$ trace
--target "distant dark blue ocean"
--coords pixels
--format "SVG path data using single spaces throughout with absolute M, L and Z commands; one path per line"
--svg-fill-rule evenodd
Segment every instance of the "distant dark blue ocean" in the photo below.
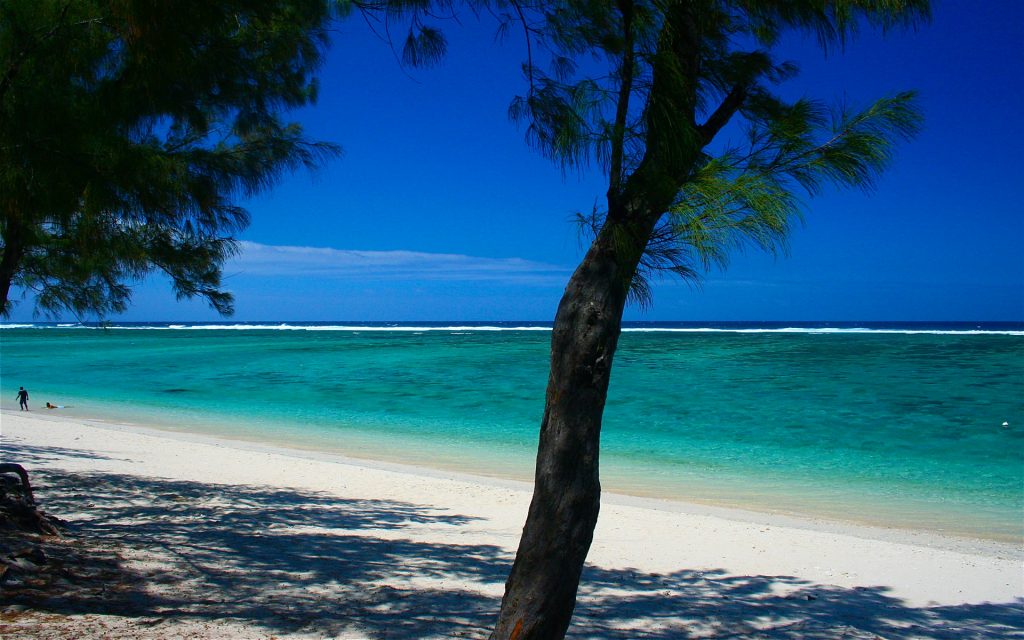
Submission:
M 1024 541 L 1024 323 L 627 323 L 616 356 L 603 433 L 602 476 L 605 490 L 1009 541 Z M 523 479 L 530 478 L 547 377 L 550 325 L 539 323 L 288 323 L 117 323 L 109 325 L 6 324 L 0 331 L 0 405 L 15 410 L 18 385 L 29 388 L 35 408 L 46 402 L 70 406 L 65 415 L 117 420 L 355 456 Z

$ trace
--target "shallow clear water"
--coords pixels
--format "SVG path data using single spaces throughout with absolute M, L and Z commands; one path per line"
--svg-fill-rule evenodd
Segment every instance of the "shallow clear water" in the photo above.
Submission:
M 1013 541 L 1024 539 L 1024 337 L 1021 332 L 905 331 L 767 330 L 749 331 L 636 330 L 624 332 L 616 358 L 603 433 L 602 463 L 605 488 L 629 493 L 709 502 L 779 512 L 800 513 Z M 545 330 L 485 330 L 479 327 L 353 327 L 337 330 L 248 328 L 168 329 L 5 328 L 0 333 L 0 391 L 4 408 L 15 409 L 17 386 L 27 386 L 36 410 L 45 402 L 74 405 L 67 413 L 157 424 L 166 427 L 510 477 L 530 477 L 543 401 L 550 333 Z

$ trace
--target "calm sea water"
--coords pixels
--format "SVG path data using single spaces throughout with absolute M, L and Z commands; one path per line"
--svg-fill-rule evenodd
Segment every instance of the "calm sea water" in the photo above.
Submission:
M 814 515 L 1018 542 L 1024 539 L 1024 326 L 892 325 L 831 327 L 767 325 L 634 325 L 624 331 L 616 357 L 603 434 L 602 470 L 605 489 L 778 512 Z M 524 479 L 531 477 L 547 373 L 550 332 L 545 327 L 524 325 L 295 325 L 130 325 L 105 329 L 48 325 L 8 325 L 0 331 L 0 405 L 14 410 L 18 385 L 29 388 L 35 409 L 47 401 L 70 406 L 65 414 L 116 419 L 324 451 Z

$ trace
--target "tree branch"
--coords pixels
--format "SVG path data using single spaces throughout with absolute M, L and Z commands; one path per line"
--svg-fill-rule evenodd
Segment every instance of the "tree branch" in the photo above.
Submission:
M 18 54 L 17 58 L 10 64 L 2 79 L 0 79 L 0 98 L 1 100 L 20 70 L 21 64 L 33 50 L 43 42 L 54 36 L 62 27 L 67 14 L 70 8 L 71 4 L 67 3 L 62 8 L 58 16 L 56 25 L 54 26 L 37 41 L 30 44 Z
M 732 89 L 719 106 L 709 117 L 706 122 L 697 128 L 703 142 L 702 147 L 708 145 L 718 133 L 730 120 L 743 104 L 747 96 L 748 89 L 746 84 L 738 84 Z
M 622 59 L 622 76 L 621 76 L 611 143 L 611 160 L 609 170 L 609 183 L 608 198 L 618 197 L 621 188 L 626 124 L 628 116 L 629 103 L 633 87 L 633 76 L 635 60 L 634 44 L 632 23 L 633 19 L 633 5 L 632 0 L 619 0 L 618 4 L 622 17 L 622 23 L 624 39 L 624 51 Z
M 692 142 L 697 132 L 694 120 L 697 106 L 697 89 L 700 70 L 700 27 L 694 15 L 694 7 L 687 3 L 676 3 L 666 10 L 664 23 L 660 29 L 656 51 L 650 60 L 651 80 L 644 111 L 646 133 L 645 149 L 638 165 L 627 179 L 622 191 L 643 194 L 641 198 L 628 206 L 634 211 L 627 214 L 643 220 L 652 227 L 669 207 L 696 161 L 700 148 Z
M 518 2 L 514 0 L 510 4 L 514 8 L 523 27 L 524 34 L 527 50 L 527 67 L 529 86 L 529 96 L 532 97 L 535 91 L 535 87 L 533 69 L 532 45 L 529 24 L 522 8 Z

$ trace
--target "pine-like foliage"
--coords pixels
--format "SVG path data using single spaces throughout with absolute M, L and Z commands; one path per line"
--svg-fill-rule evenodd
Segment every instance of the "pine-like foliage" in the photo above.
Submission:
M 861 26 L 886 28 L 914 24 L 930 15 L 924 0 L 791 0 L 786 2 L 701 0 L 674 2 L 663 0 L 624 0 L 614 3 L 569 0 L 532 5 L 529 12 L 507 13 L 521 19 L 534 43 L 532 57 L 525 67 L 530 91 L 512 102 L 509 116 L 526 126 L 527 141 L 566 169 L 582 169 L 596 163 L 608 176 L 608 206 L 586 217 L 587 227 L 597 233 L 608 217 L 658 219 L 631 280 L 633 298 L 645 303 L 649 297 L 648 273 L 665 269 L 695 280 L 712 265 L 725 265 L 732 250 L 748 244 L 773 252 L 784 248 L 787 234 L 802 213 L 802 195 L 815 196 L 825 184 L 869 189 L 891 158 L 895 143 L 916 133 L 922 121 L 911 91 L 884 98 L 860 111 L 828 107 L 811 98 L 788 102 L 778 94 L 778 86 L 799 71 L 794 63 L 777 60 L 771 51 L 784 31 L 811 32 L 825 49 L 839 47 Z M 632 234 L 628 223 L 616 232 Z M 630 236 L 622 244 L 636 244 Z
M 130 285 L 156 269 L 169 276 L 178 298 L 202 296 L 220 313 L 231 313 L 233 299 L 221 287 L 221 266 L 236 248 L 231 237 L 248 224 L 248 214 L 235 203 L 272 185 L 284 171 L 315 166 L 337 151 L 332 145 L 307 142 L 299 126 L 282 120 L 283 111 L 313 102 L 317 87 L 312 75 L 321 62 L 330 7 L 322 0 L 290 0 L 272 3 L 254 0 L 182 3 L 141 0 L 4 0 L 0 5 L 0 232 L 3 242 L 0 264 L 1 312 L 10 312 L 8 293 L 12 285 L 35 295 L 37 308 L 46 313 L 105 314 L 124 310 L 130 299 Z
M 608 177 L 607 205 L 579 219 L 596 235 L 610 218 L 621 238 L 626 263 L 635 260 L 624 247 L 637 245 L 633 221 L 639 224 L 644 249 L 637 270 L 627 269 L 635 300 L 647 301 L 651 271 L 668 270 L 695 280 L 712 265 L 725 265 L 732 250 L 749 244 L 774 252 L 784 248 L 787 232 L 800 217 L 804 195 L 815 196 L 825 184 L 868 189 L 891 158 L 895 143 L 916 133 L 922 119 L 910 91 L 885 98 L 857 112 L 809 99 L 788 102 L 779 95 L 779 85 L 798 73 L 797 65 L 777 58 L 771 51 L 785 32 L 802 32 L 815 37 L 825 51 L 839 48 L 861 28 L 911 27 L 930 17 L 928 0 L 628 0 L 486 1 L 468 3 L 477 12 L 497 16 L 501 36 L 525 36 L 528 58 L 523 69 L 529 91 L 513 100 L 508 115 L 525 128 L 527 142 L 568 171 L 599 167 Z M 451 4 L 414 0 L 382 1 L 361 6 L 391 6 L 413 15 L 412 27 L 418 34 L 432 11 L 451 12 Z M 430 53 L 444 53 L 443 35 L 429 28 Z M 651 216 L 658 218 L 649 233 Z

